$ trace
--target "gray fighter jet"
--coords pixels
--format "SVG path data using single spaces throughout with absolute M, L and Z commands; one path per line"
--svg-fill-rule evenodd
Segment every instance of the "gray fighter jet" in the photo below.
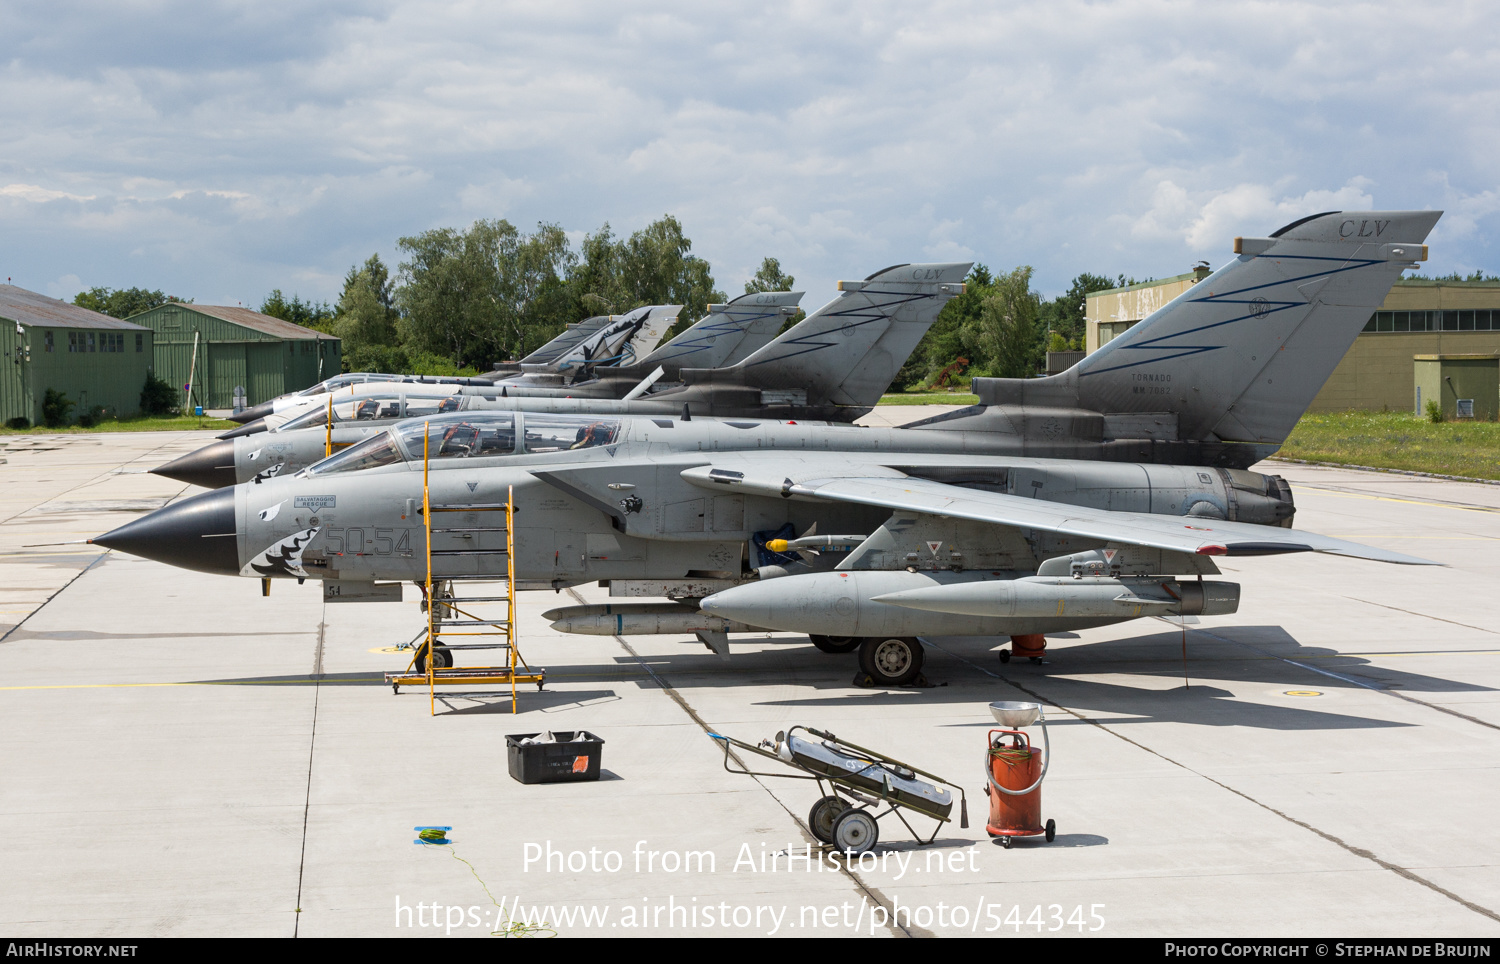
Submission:
M 535 379 L 539 385 L 562 385 L 567 380 L 576 380 L 598 368 L 634 362 L 639 353 L 650 353 L 675 321 L 681 306 L 646 306 L 622 315 L 593 317 L 574 325 L 524 360 L 513 373 L 503 376 L 499 371 L 476 377 L 397 375 L 354 373 L 334 377 L 303 391 L 283 395 L 233 416 L 243 427 L 219 437 L 226 438 L 273 429 L 301 413 L 327 404 L 330 396 L 338 398 L 367 397 L 374 394 L 409 391 L 412 384 L 432 386 L 432 394 L 439 394 L 445 389 L 459 395 L 471 387 L 486 390 L 497 384 L 526 384 Z
M 1290 494 L 1282 482 L 1228 465 L 1279 443 L 1401 270 L 1419 260 L 1435 211 L 1315 215 L 1262 240 L 1242 239 L 1239 258 L 1066 375 L 1032 382 L 978 381 L 982 405 L 915 430 L 807 429 L 796 444 L 788 427 L 666 419 L 638 436 L 622 420 L 525 414 L 484 424 L 466 412 L 400 426 L 299 474 L 197 495 L 104 535 L 96 543 L 192 569 L 265 578 L 318 578 L 357 599 L 361 588 L 426 576 L 420 450 L 431 452 L 430 501 L 462 513 L 432 533 L 435 580 L 503 574 L 506 536 L 494 513 L 514 492 L 516 588 L 559 588 L 599 579 L 620 597 L 667 597 L 671 602 L 566 608 L 549 614 L 560 629 L 577 632 L 692 632 L 727 654 L 727 633 L 769 629 L 808 632 L 820 649 L 859 649 L 861 669 L 879 684 L 902 684 L 920 673 L 923 635 L 1008 635 L 1039 655 L 1041 634 L 1154 615 L 1234 612 L 1240 588 L 1201 577 L 1217 573 L 1212 557 L 1313 551 L 1395 563 L 1422 564 L 1413 557 L 1290 529 Z M 1071 449 L 1106 458 L 1171 442 L 1225 455 L 1218 465 L 1181 466 L 1036 457 Z M 1009 438 L 1014 455 L 978 454 L 980 438 Z M 718 447 L 733 432 L 761 433 L 760 446 Z
M 323 455 L 330 406 L 340 446 L 365 436 L 372 428 L 404 418 L 440 411 L 489 409 L 616 414 L 682 415 L 851 421 L 872 408 L 948 300 L 962 291 L 970 264 L 898 265 L 861 282 L 843 282 L 843 293 L 786 332 L 767 342 L 801 298 L 799 291 L 744 295 L 710 314 L 618 380 L 598 379 L 608 393 L 623 391 L 623 398 L 557 397 L 575 389 L 505 388 L 386 385 L 358 386 L 305 407 L 300 414 L 274 414 L 221 436 L 218 441 L 152 471 L 193 484 L 215 487 L 255 478 L 276 466 L 275 473 L 295 472 Z M 283 439 L 239 441 L 273 424 Z M 801 379 L 798 389 L 754 388 L 787 382 L 784 368 Z M 720 365 L 716 368 L 688 369 L 687 364 Z M 824 360 L 809 369 L 809 357 Z

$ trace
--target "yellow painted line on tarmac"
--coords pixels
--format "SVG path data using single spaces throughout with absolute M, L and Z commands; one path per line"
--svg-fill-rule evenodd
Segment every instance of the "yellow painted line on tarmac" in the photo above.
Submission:
M 366 680 L 333 679 L 317 680 L 310 678 L 274 680 L 243 680 L 163 682 L 25 685 L 21 686 L 0 686 L 0 691 L 95 689 L 100 688 L 137 688 L 160 687 L 274 685 L 304 685 L 315 682 L 322 682 L 331 685 L 345 685 L 362 682 L 373 684 L 385 685 L 383 678 L 372 677 Z M 608 672 L 562 673 L 548 673 L 548 680 L 644 677 L 648 675 L 643 671 L 624 670 Z
M 1409 652 L 1369 653 L 1350 653 L 1322 656 L 1299 656 L 1298 659 L 1328 659 L 1350 657 L 1373 659 L 1378 658 L 1397 657 L 1448 656 L 1458 656 L 1500 655 L 1500 650 L 1443 650 L 1426 652 L 1419 651 Z

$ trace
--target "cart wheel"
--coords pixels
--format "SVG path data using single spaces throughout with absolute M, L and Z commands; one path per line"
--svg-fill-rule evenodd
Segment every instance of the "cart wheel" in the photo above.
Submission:
M 435 649 L 435 655 L 434 668 L 441 669 L 453 667 L 453 658 L 452 651 L 439 644 Z M 425 673 L 427 669 L 427 654 L 428 644 L 424 643 L 418 648 L 415 658 L 414 668 L 416 673 Z
M 878 825 L 874 817 L 864 810 L 850 808 L 840 814 L 833 826 L 833 843 L 838 850 L 850 854 L 859 854 L 872 850 L 878 840 Z
M 873 637 L 862 639 L 859 650 L 859 666 L 878 686 L 897 686 L 912 682 L 919 676 L 923 660 L 923 646 L 917 639 L 909 637 Z
M 1010 661 L 1012 653 L 1009 649 L 1001 649 L 998 653 L 999 660 L 1003 664 L 1008 664 Z
M 1056 832 L 1055 821 L 1052 819 L 1048 819 L 1045 825 L 1045 840 L 1050 843 L 1055 839 Z
M 809 639 L 816 648 L 823 652 L 836 654 L 850 652 L 859 647 L 863 638 L 848 636 L 829 636 L 809 634 Z
M 1005 835 L 1000 838 L 1003 849 L 1011 849 L 1014 838 L 1008 835 Z
M 835 795 L 829 795 L 818 800 L 811 809 L 808 816 L 808 826 L 814 837 L 825 843 L 833 842 L 834 825 L 838 817 L 846 807 L 845 801 Z

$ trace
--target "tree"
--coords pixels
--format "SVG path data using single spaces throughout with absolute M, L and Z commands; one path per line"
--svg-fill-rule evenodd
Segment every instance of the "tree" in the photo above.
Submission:
M 767 257 L 753 278 L 745 284 L 745 293 L 791 291 L 795 283 L 795 277 L 783 273 L 778 259 Z
M 176 388 L 152 372 L 148 370 L 139 401 L 140 408 L 143 415 L 155 417 L 170 415 L 179 404 L 179 394 Z
M 894 379 L 892 388 L 904 390 L 923 383 L 932 375 L 963 355 L 969 357 L 982 369 L 984 360 L 971 352 L 964 342 L 963 331 L 965 326 L 979 319 L 984 301 L 995 281 L 990 271 L 984 264 L 975 264 L 966 280 L 965 292 L 952 299 L 944 306 L 937 319 Z
M 362 265 L 350 267 L 330 328 L 342 341 L 341 358 L 348 371 L 365 371 L 405 372 L 407 361 L 400 349 L 396 325 L 397 313 L 393 305 L 393 293 L 388 270 L 376 253 Z
M 1059 334 L 1069 343 L 1082 348 L 1085 335 L 1085 308 L 1087 296 L 1091 292 L 1110 289 L 1117 286 L 1115 282 L 1106 277 L 1085 272 L 1075 277 L 1068 291 L 1041 306 L 1040 323 L 1042 328 Z
M 691 241 L 685 237 L 680 222 L 669 214 L 624 239 L 616 239 L 607 222 L 598 233 L 585 237 L 579 262 L 568 277 L 578 303 L 587 315 L 620 314 L 644 305 L 679 304 L 683 306 L 678 322 L 666 337 L 670 337 L 706 315 L 708 303 L 727 301 L 726 295 L 715 290 L 709 263 L 690 254 Z
M 791 291 L 795 283 L 795 277 L 783 273 L 778 259 L 767 257 L 753 278 L 745 284 L 745 293 Z M 786 319 L 778 331 L 778 335 L 788 330 L 805 319 L 806 315 L 800 308 L 795 314 Z
M 43 422 L 46 427 L 57 428 L 67 424 L 71 410 L 75 407 L 75 403 L 64 394 L 48 387 L 45 391 L 42 407 Z
M 173 295 L 167 295 L 161 289 L 151 290 L 135 287 L 127 289 L 112 289 L 105 287 L 94 287 L 75 296 L 73 304 L 117 318 L 123 319 L 166 303 L 191 303 L 192 299 L 183 299 Z
M 1040 332 L 1037 323 L 1041 299 L 1029 288 L 1033 270 L 1030 266 L 1023 266 L 996 278 L 982 305 L 979 317 L 966 322 L 962 330 L 965 345 L 980 353 L 986 372 L 995 377 L 1024 378 L 1034 375 L 1042 365 Z
M 454 364 L 484 366 L 497 357 L 520 356 L 560 330 L 565 322 L 575 320 L 576 306 L 569 304 L 563 277 L 577 261 L 560 226 L 539 224 L 536 234 L 525 236 L 506 220 L 478 221 L 463 234 L 453 229 L 435 229 L 397 242 L 409 259 L 401 263 L 403 281 L 394 294 L 400 313 L 397 328 L 405 348 L 446 357 Z
M 285 299 L 281 289 L 276 288 L 263 301 L 259 309 L 260 313 L 274 317 L 305 327 L 327 331 L 335 315 L 333 307 L 327 302 L 318 303 L 311 300 L 304 302 L 295 294 L 289 302 Z

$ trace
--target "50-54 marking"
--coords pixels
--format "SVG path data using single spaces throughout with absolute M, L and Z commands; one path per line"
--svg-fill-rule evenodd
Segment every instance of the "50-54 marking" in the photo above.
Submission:
M 326 550 L 329 554 L 348 555 L 410 555 L 411 530 L 380 527 L 368 529 L 361 527 L 329 528 L 325 530 Z

